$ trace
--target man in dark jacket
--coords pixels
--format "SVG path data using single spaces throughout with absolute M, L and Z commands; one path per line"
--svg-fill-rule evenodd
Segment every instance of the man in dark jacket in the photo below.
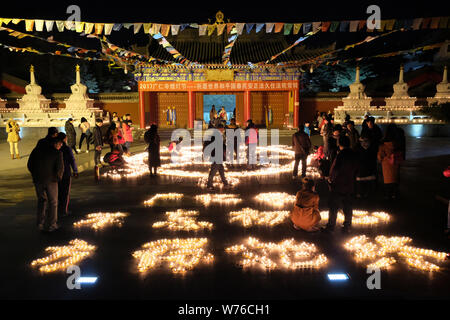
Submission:
M 57 221 L 58 199 L 58 182 L 62 177 L 64 169 L 63 156 L 59 149 L 62 147 L 62 142 L 56 138 L 52 138 L 49 142 L 48 146 L 37 147 L 33 149 L 28 160 L 27 166 L 32 176 L 35 187 L 38 200 L 37 209 L 37 225 L 40 230 L 44 230 L 45 225 L 48 225 L 48 231 L 52 232 L 58 229 Z M 48 216 L 46 213 L 48 205 L 49 207 Z
M 65 129 L 67 138 L 67 145 L 72 149 L 73 149 L 76 154 L 78 153 L 78 152 L 76 148 L 76 133 L 75 129 L 73 125 L 73 120 L 74 119 L 70 118 L 66 121 L 65 125 Z
M 36 148 L 46 147 L 47 148 L 51 146 L 51 144 L 52 138 L 56 138 L 58 134 L 58 129 L 55 127 L 49 127 L 48 130 L 47 136 L 39 140 L 36 145 Z
M 226 148 L 225 141 L 223 137 L 224 128 L 223 124 L 219 124 L 217 129 L 213 129 L 215 130 L 214 134 L 210 138 L 210 140 L 205 142 L 203 148 L 204 153 L 210 151 L 210 155 L 211 165 L 207 183 L 207 187 L 209 190 L 213 190 L 213 179 L 218 170 L 223 184 L 227 188 L 229 185 L 225 177 L 224 170 L 223 162 L 226 157 Z M 220 153 L 216 155 L 216 148 L 219 153 L 221 151 L 221 157 Z M 222 150 L 220 150 L 220 144 L 222 144 Z M 222 140 L 216 142 L 216 135 L 218 140 Z M 214 147 L 211 150 L 210 147 Z
M 300 160 L 302 164 L 302 177 L 306 177 L 306 171 L 307 163 L 306 161 L 310 151 L 311 147 L 311 142 L 309 136 L 305 133 L 304 129 L 304 125 L 299 125 L 297 132 L 292 135 L 292 145 L 295 152 L 295 161 L 293 173 L 293 178 L 296 178 L 298 174 L 298 168 Z
M 67 144 L 67 135 L 62 132 L 58 134 L 58 139 L 62 141 L 63 145 L 60 149 L 63 155 L 64 166 L 64 170 L 62 178 L 58 184 L 58 213 L 59 217 L 68 215 L 68 207 L 70 198 L 70 194 L 72 175 L 73 170 L 73 177 L 78 177 L 78 172 L 77 167 L 73 153 L 71 148 Z
M 338 141 L 339 148 L 340 150 L 333 162 L 330 170 L 329 183 L 330 190 L 329 207 L 329 214 L 327 226 L 322 230 L 327 231 L 333 231 L 336 224 L 337 214 L 341 202 L 345 218 L 343 232 L 349 232 L 351 227 L 353 210 L 352 205 L 352 195 L 354 192 L 356 174 L 358 170 L 358 156 L 354 151 L 350 149 L 350 142 L 348 136 L 341 136 Z
M 93 140 L 95 151 L 94 157 L 95 165 L 97 166 L 102 163 L 101 162 L 101 155 L 103 144 L 103 135 L 102 130 L 101 128 L 103 124 L 103 120 L 99 118 L 97 119 L 96 120 L 96 125 L 94 129 L 93 130 Z

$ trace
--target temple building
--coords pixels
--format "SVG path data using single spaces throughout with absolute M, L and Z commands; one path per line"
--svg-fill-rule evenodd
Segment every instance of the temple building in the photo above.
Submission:
M 185 29 L 181 34 L 167 38 L 168 42 L 188 61 L 196 61 L 193 65 L 140 67 L 135 73 L 135 78 L 138 82 L 139 94 L 140 126 L 144 128 L 155 122 L 161 127 L 193 128 L 196 121 L 206 126 L 210 119 L 210 112 L 213 105 L 218 113 L 223 106 L 228 116 L 227 121 L 234 117 L 241 126 L 250 118 L 257 125 L 273 128 L 293 128 L 299 123 L 299 95 L 301 71 L 297 66 L 289 68 L 282 65 L 283 61 L 306 60 L 327 52 L 330 48 L 307 50 L 299 46 L 273 59 L 277 55 L 290 45 L 282 33 L 249 32 L 243 31 L 234 45 L 230 45 L 229 39 L 230 35 L 226 32 L 220 35 L 200 36 L 197 29 Z M 153 39 L 148 48 L 148 56 L 167 61 L 174 61 L 173 56 Z M 256 62 L 267 61 L 272 58 L 271 64 L 257 64 Z M 218 19 L 217 25 L 227 25 Z M 224 58 L 228 53 L 229 61 Z

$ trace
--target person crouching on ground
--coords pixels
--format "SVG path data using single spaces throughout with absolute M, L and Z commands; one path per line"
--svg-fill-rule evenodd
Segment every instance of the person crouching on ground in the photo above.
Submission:
M 72 171 L 74 177 L 77 178 L 78 176 L 78 171 L 74 156 L 71 148 L 67 144 L 67 137 L 65 133 L 59 132 L 57 138 L 64 143 L 60 149 L 63 155 L 64 167 L 64 172 L 62 178 L 58 183 L 58 217 L 67 216 L 69 213 L 68 209 L 70 198 L 70 193 L 72 177 Z
M 104 162 L 115 168 L 119 168 L 124 167 L 126 163 L 124 159 L 123 160 L 123 155 L 119 149 L 119 148 L 114 147 L 112 152 L 110 152 L 106 153 L 103 159 Z M 124 148 L 124 152 L 127 152 L 125 146 Z
M 21 159 L 20 158 L 18 147 L 18 143 L 21 139 L 19 135 L 20 129 L 19 124 L 15 121 L 11 119 L 7 122 L 6 127 L 6 131 L 8 134 L 7 140 L 10 146 L 10 149 L 11 159 L 14 159 L 14 152 L 15 150 L 16 157 L 17 159 Z
M 302 180 L 302 189 L 297 193 L 296 197 L 296 201 L 294 207 L 291 212 L 290 217 L 291 220 L 295 229 L 299 230 L 301 229 L 310 232 L 314 232 L 319 230 L 318 225 L 321 219 L 320 213 L 318 208 L 319 204 L 319 195 L 313 190 L 314 186 L 314 180 L 304 177 Z
M 59 228 L 57 224 L 58 218 L 58 183 L 62 178 L 64 171 L 64 166 L 63 155 L 60 150 L 63 144 L 63 142 L 56 138 L 52 138 L 48 140 L 48 145 L 36 146 L 31 153 L 27 165 L 28 169 L 32 176 L 38 200 L 37 205 L 37 223 L 39 230 L 43 231 L 48 226 L 48 231 L 53 232 Z M 47 213 L 47 206 L 49 209 Z

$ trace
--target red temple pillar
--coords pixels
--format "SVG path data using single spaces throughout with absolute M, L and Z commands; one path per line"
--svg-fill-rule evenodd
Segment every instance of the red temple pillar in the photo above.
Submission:
M 293 127 L 296 128 L 298 127 L 299 123 L 299 93 L 298 89 L 297 89 L 293 91 L 293 113 Z
M 248 90 L 244 92 L 244 122 L 248 121 L 247 120 L 251 119 L 251 91 Z
M 143 129 L 145 128 L 145 91 L 139 91 L 139 104 L 140 124 L 140 128 Z
M 188 91 L 188 128 L 192 129 L 193 128 L 194 128 L 195 113 L 196 109 L 196 96 L 194 91 Z

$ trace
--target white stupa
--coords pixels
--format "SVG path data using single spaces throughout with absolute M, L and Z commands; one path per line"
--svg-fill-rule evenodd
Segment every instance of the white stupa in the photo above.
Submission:
M 439 83 L 436 86 L 436 93 L 434 97 L 433 98 L 429 98 L 427 99 L 429 104 L 436 103 L 440 104 L 448 102 L 450 102 L 450 86 L 447 79 L 447 66 L 444 67 L 443 76 L 443 80 Z
M 72 93 L 69 98 L 65 100 L 66 107 L 64 111 L 74 113 L 85 113 L 86 111 L 91 112 L 94 107 L 94 100 L 89 98 L 87 94 L 87 87 L 81 83 L 80 68 L 78 64 L 76 67 L 76 83 L 71 86 Z
M 27 113 L 40 113 L 44 111 L 50 111 L 50 106 L 51 100 L 46 98 L 41 94 L 42 88 L 36 83 L 35 78 L 34 71 L 34 67 L 32 64 L 30 67 L 30 84 L 25 87 L 26 93 L 22 98 L 18 100 L 19 104 L 19 108 L 18 112 Z
M 363 109 L 369 108 L 372 100 L 371 98 L 366 96 L 365 92 L 365 87 L 360 81 L 360 69 L 357 65 L 356 70 L 355 82 L 350 85 L 350 92 L 348 96 L 342 99 L 344 107 L 349 108 L 354 108 L 358 109 L 365 108 Z
M 399 81 L 393 85 L 393 91 L 394 89 L 393 95 L 389 98 L 385 98 L 386 104 L 386 109 L 416 109 L 415 104 L 417 98 L 409 96 L 408 91 L 409 87 L 404 81 L 404 69 L 403 64 L 400 68 Z

